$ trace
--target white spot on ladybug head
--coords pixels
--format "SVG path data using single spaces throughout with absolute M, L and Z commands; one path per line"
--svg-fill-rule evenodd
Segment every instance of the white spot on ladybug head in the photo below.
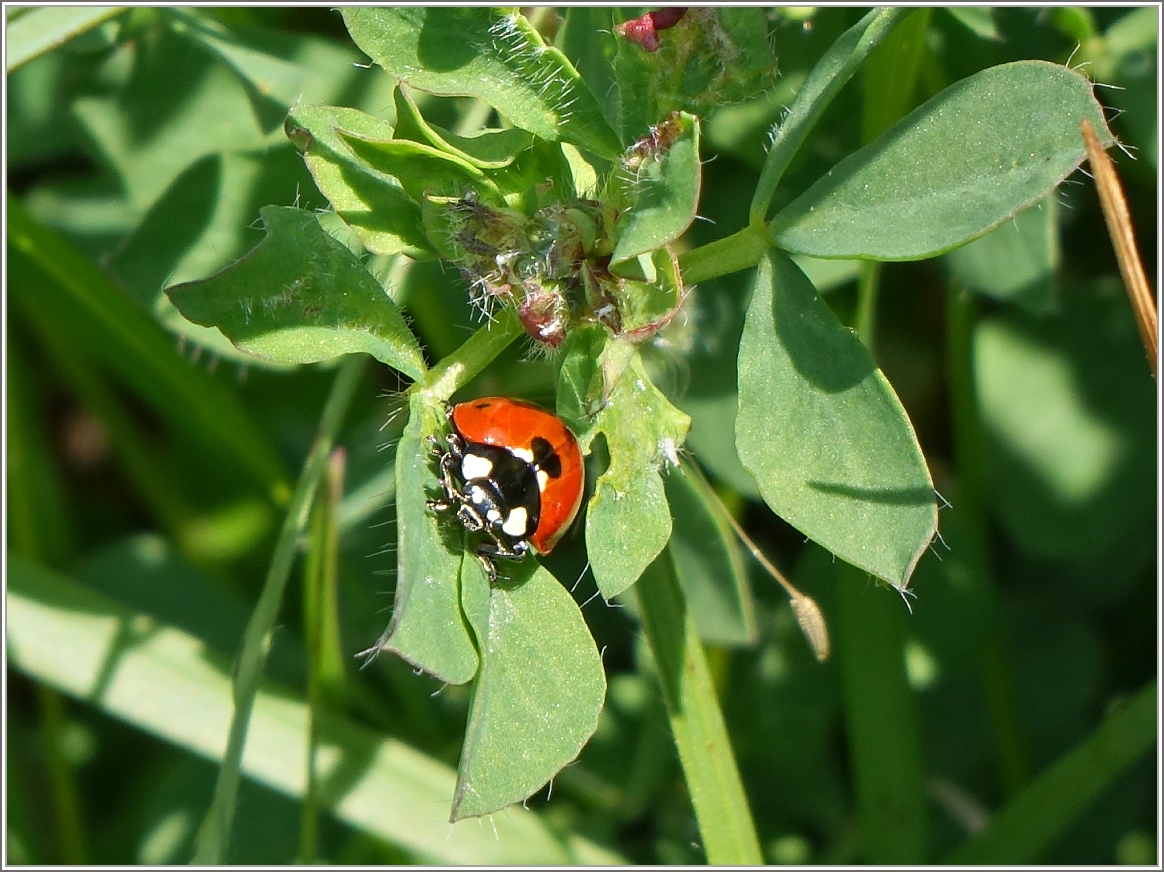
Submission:
M 502 529 L 507 535 L 515 537 L 521 537 L 527 534 L 528 520 L 528 514 L 525 508 L 521 507 L 517 507 L 512 510 L 502 525 Z
M 538 484 L 539 492 L 544 493 L 549 479 L 549 475 L 545 470 L 538 468 L 536 474 Z
M 486 516 L 486 520 L 491 523 L 496 523 L 501 517 L 500 511 L 495 508 L 487 510 Z
M 462 457 L 461 473 L 464 480 L 468 481 L 488 478 L 492 474 L 493 464 L 488 458 L 474 453 L 467 453 Z
M 512 454 L 528 463 L 532 465 L 534 460 L 533 452 L 527 448 L 511 448 L 510 450 Z

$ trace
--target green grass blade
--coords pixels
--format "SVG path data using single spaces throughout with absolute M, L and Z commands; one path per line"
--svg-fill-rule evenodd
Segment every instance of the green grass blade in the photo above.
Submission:
M 763 862 L 752 818 L 693 617 L 686 606 L 669 555 L 665 552 L 643 575 L 636 587 L 645 632 L 655 661 L 680 759 L 708 860 L 711 864 L 757 865 Z
M 905 672 L 904 645 L 906 608 L 899 600 L 851 565 L 838 565 L 836 639 L 841 667 L 847 730 L 853 769 L 865 862 L 892 865 L 922 863 L 926 858 L 926 801 L 916 712 Z
M 183 489 L 161 459 L 154 445 L 140 433 L 124 403 L 102 377 L 103 373 L 94 367 L 90 358 L 77 350 L 56 329 L 50 317 L 35 307 L 26 307 L 26 314 L 39 331 L 41 343 L 51 365 L 77 397 L 105 428 L 112 452 L 129 483 L 151 512 L 156 523 L 180 543 L 187 554 L 196 557 L 210 557 L 197 532 L 195 515 L 184 496 Z
M 307 700 L 309 715 L 305 794 L 301 810 L 300 845 L 298 862 L 309 866 L 318 862 L 319 808 L 318 762 L 320 743 L 319 717 L 329 702 L 342 706 L 344 673 L 342 654 L 339 639 L 339 624 L 337 603 L 338 513 L 343 487 L 345 452 L 338 448 L 330 457 L 324 495 L 316 504 L 312 520 L 311 539 L 304 572 L 304 631 L 308 660 Z
M 34 307 L 68 339 L 123 379 L 177 429 L 201 434 L 201 440 L 222 460 L 261 485 L 278 504 L 286 501 L 287 485 L 280 460 L 264 434 L 258 429 L 237 397 L 211 377 L 191 366 L 176 353 L 174 341 L 80 252 L 60 236 L 32 219 L 16 197 L 8 196 L 9 287 L 24 307 Z
M 962 556 L 979 569 L 972 574 L 988 604 L 989 635 L 981 655 L 981 670 L 983 691 L 998 761 L 1000 779 L 1007 796 L 1013 795 L 1029 778 L 1029 753 L 1023 731 L 1014 674 L 1014 662 L 1001 626 L 1001 603 L 994 570 L 994 557 L 990 543 L 987 493 L 989 449 L 975 397 L 973 344 L 975 328 L 979 318 L 977 297 L 954 282 L 947 294 L 946 337 L 952 420 L 957 471 L 957 489 L 951 496 L 959 508 L 960 522 L 968 529 Z
M 228 845 L 248 726 L 275 624 L 296 550 L 296 542 L 304 527 L 317 484 L 324 474 L 326 463 L 347 408 L 359 382 L 364 360 L 362 354 L 345 358 L 341 363 L 330 395 L 323 411 L 315 441 L 291 500 L 260 598 L 248 624 L 236 669 L 233 693 L 235 705 L 226 752 L 220 769 L 214 800 L 199 832 L 196 844 L 195 863 L 224 863 Z
M 73 554 L 73 531 L 59 470 L 50 447 L 47 428 L 36 399 L 38 388 L 32 361 L 28 357 L 19 338 L 10 325 L 6 325 L 6 414 L 5 431 L 7 439 L 5 465 L 7 542 L 10 549 L 46 565 L 67 565 Z
M 44 682 L 172 744 L 210 759 L 221 759 L 233 705 L 228 665 L 209 653 L 200 639 L 127 608 L 62 576 L 10 554 L 7 599 L 9 662 L 18 672 Z M 516 806 L 496 821 L 496 831 L 475 821 L 449 826 L 446 813 L 455 785 L 453 769 L 395 740 L 382 737 L 342 717 L 321 718 L 321 804 L 350 826 L 412 852 L 418 861 L 431 864 L 514 865 L 608 864 L 624 862 L 620 857 L 575 835 L 560 840 L 535 814 Z M 248 777 L 290 796 L 303 796 L 308 711 L 302 699 L 286 691 L 266 686 L 257 692 L 242 770 Z
M 957 866 L 1037 863 L 1039 853 L 1132 763 L 1149 750 L 1157 740 L 1157 683 L 1153 681 L 1110 713 L 1094 733 L 1058 761 L 1019 794 L 989 821 L 985 828 L 964 843 L 947 858 L 946 862 Z
M 53 6 L 34 9 L 12 21 L 6 28 L 6 72 L 10 73 L 23 64 L 60 46 L 122 12 L 126 7 Z

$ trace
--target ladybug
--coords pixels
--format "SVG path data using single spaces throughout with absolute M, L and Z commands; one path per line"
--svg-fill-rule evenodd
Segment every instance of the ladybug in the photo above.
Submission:
M 427 503 L 436 512 L 453 512 L 467 530 L 486 534 L 474 549 L 484 565 L 491 582 L 496 580 L 495 557 L 520 560 L 530 551 L 547 555 L 570 527 L 580 508 L 584 490 L 584 465 L 576 437 L 559 417 L 531 403 L 503 397 L 488 397 L 453 405 L 447 413 L 451 430 L 443 446 L 433 437 L 429 437 L 438 458 L 441 497 Z

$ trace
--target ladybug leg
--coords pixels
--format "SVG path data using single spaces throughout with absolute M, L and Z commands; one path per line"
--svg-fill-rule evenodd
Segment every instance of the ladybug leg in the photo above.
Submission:
M 521 560 L 528 551 L 528 543 L 523 540 L 516 543 L 511 547 L 499 539 L 490 529 L 490 538 L 480 542 L 474 550 L 476 555 L 481 562 L 491 585 L 496 584 L 499 574 L 496 563 L 496 558 L 502 558 L 510 560 Z
M 491 556 L 482 553 L 478 550 L 477 555 L 484 569 L 490 586 L 496 584 L 498 577 L 498 571 L 495 562 Z
M 479 555 L 486 555 L 492 558 L 502 558 L 517 561 L 523 559 L 528 552 L 529 547 L 526 541 L 520 540 L 510 545 L 500 539 L 494 531 L 491 529 L 487 531 L 491 537 L 479 543 L 476 550 Z
M 431 453 L 438 458 L 439 482 L 444 494 L 444 499 L 427 499 L 427 505 L 432 511 L 442 512 L 465 506 L 465 498 L 456 471 L 462 460 L 462 443 L 455 435 L 448 436 L 448 447 L 443 446 L 435 436 L 429 435 L 425 440 L 430 446 Z

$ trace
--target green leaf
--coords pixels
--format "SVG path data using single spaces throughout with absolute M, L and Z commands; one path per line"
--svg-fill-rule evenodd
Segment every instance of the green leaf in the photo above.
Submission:
M 678 312 L 684 297 L 684 290 L 677 257 L 669 245 L 646 254 L 642 254 L 634 261 L 624 262 L 619 272 L 627 277 L 615 294 L 621 319 L 620 339 L 629 343 L 640 343 L 649 339 L 670 322 Z M 650 274 L 641 280 L 635 280 L 634 270 L 643 268 Z
M 233 709 L 228 662 L 208 652 L 202 640 L 89 590 L 71 580 L 10 554 L 7 569 L 7 649 L 10 665 L 21 674 L 55 687 L 159 739 L 213 761 L 221 758 L 224 733 Z M 507 810 L 503 838 L 473 822 L 452 826 L 435 810 L 446 806 L 454 791 L 455 775 L 449 766 L 394 739 L 384 737 L 346 718 L 330 715 L 321 718 L 320 803 L 353 828 L 411 852 L 422 862 L 460 865 L 615 864 L 626 860 L 576 836 L 566 843 L 535 814 L 519 807 Z M 301 697 L 268 683 L 256 696 L 243 770 L 248 778 L 291 797 L 303 796 L 308 712 Z
M 403 84 L 396 89 L 396 138 L 410 140 L 429 145 L 482 169 L 497 169 L 508 166 L 513 162 L 517 154 L 533 145 L 534 139 L 533 134 L 519 128 L 485 130 L 474 136 L 461 136 L 429 122 L 423 116 Z
M 996 41 L 1001 41 L 1002 37 L 994 20 L 994 10 L 990 7 L 956 6 L 949 6 L 944 9 L 961 24 L 981 38 Z
M 8 23 L 5 29 L 6 44 L 5 49 L 6 72 L 10 73 L 23 64 L 47 52 L 88 31 L 124 11 L 126 7 L 77 6 L 54 6 L 31 9 Z
M 283 363 L 308 363 L 332 359 L 345 353 L 365 352 L 417 380 L 427 371 L 419 345 L 391 298 L 353 254 L 321 228 L 314 214 L 294 208 L 269 206 L 260 211 L 268 234 L 261 243 L 239 262 L 209 279 L 171 287 L 165 292 L 185 317 L 197 324 L 218 327 L 239 349 Z
M 950 252 L 946 255 L 953 274 L 968 287 L 997 299 L 1014 303 L 1034 313 L 1046 313 L 1053 307 L 1056 296 L 1055 274 L 1059 266 L 1060 258 L 1057 202 L 1051 197 L 1036 206 L 1025 210 L 980 238 Z
M 605 397 L 600 361 L 608 341 L 608 332 L 600 325 L 581 325 L 570 332 L 563 347 L 557 384 L 556 411 L 567 423 L 576 436 L 583 451 L 587 451 L 596 423 L 596 416 Z
M 661 685 L 678 753 L 700 831 L 701 841 L 710 864 L 759 865 L 762 861 L 754 824 L 708 666 L 693 617 L 675 577 L 670 555 L 663 555 L 648 568 L 636 589 L 643 625 Z
M 617 240 L 611 259 L 612 266 L 677 240 L 687 229 L 695 217 L 700 194 L 701 172 L 698 119 L 685 113 L 680 113 L 664 122 L 668 129 L 674 129 L 674 138 L 666 149 L 660 147 L 642 161 L 635 170 L 619 165 L 617 180 L 632 201 L 629 210 L 620 215 L 616 228 Z
M 973 337 L 974 387 L 987 441 L 986 470 L 994 508 L 1007 531 L 1028 553 L 1055 560 L 1080 560 L 1120 549 L 1145 532 L 1154 519 L 1153 505 L 1157 464 L 1155 413 L 1158 398 L 1120 283 L 1112 281 L 1072 288 L 1063 294 L 1062 311 L 1052 316 L 1035 317 L 1019 311 L 1001 312 L 978 322 Z
M 467 561 L 462 583 L 476 590 L 476 607 L 467 606 L 481 653 L 481 673 L 475 686 L 451 820 L 488 814 L 530 797 L 576 757 L 596 730 L 607 687 L 599 653 L 576 602 L 551 574 L 529 559 L 514 572 L 515 581 L 489 586 L 477 561 Z
M 267 130 L 282 120 L 287 108 L 303 96 L 305 83 L 310 71 L 306 66 L 290 62 L 246 43 L 217 22 L 204 19 L 181 9 L 169 9 L 167 13 L 175 30 L 196 41 L 218 57 L 236 73 L 247 88 L 258 118 Z
M 476 188 L 494 188 L 480 169 L 468 161 L 425 144 L 396 139 L 378 140 L 368 139 L 344 130 L 337 130 L 340 138 L 356 157 L 373 170 L 396 179 L 403 189 L 417 202 L 430 190 L 437 195 L 459 196 L 466 186 Z
M 1079 166 L 1085 155 L 1079 128 L 1081 118 L 1091 121 L 1105 146 L 1114 142 L 1088 79 L 1073 71 L 1044 61 L 1022 61 L 986 69 L 953 85 L 901 120 L 871 144 L 848 157 L 775 216 L 770 227 L 770 240 L 787 250 L 819 257 L 912 260 L 939 255 L 984 233 L 1045 197 Z
M 184 318 L 164 293 L 165 286 L 205 278 L 243 256 L 255 244 L 254 219 L 263 205 L 283 199 L 290 184 L 300 184 L 305 192 L 310 191 L 311 180 L 299 156 L 289 144 L 273 148 L 265 154 L 211 154 L 191 164 L 151 206 L 136 227 L 117 247 L 108 262 L 108 270 L 128 292 L 167 329 L 228 361 L 283 370 L 287 365 L 261 360 L 236 348 L 217 328 L 196 325 Z M 319 201 L 300 204 L 303 208 L 324 205 Z
M 118 80 L 127 66 L 131 71 L 123 85 L 119 82 L 110 95 L 79 97 L 73 107 L 74 114 L 95 147 L 100 159 L 107 163 L 123 184 L 127 201 L 138 214 L 149 208 L 188 166 L 207 155 L 260 149 L 279 140 L 263 132 L 254 114 L 246 88 L 234 72 L 203 47 L 168 29 L 160 28 L 147 39 L 139 40 L 112 56 L 96 78 Z
M 955 866 L 1038 863 L 1043 851 L 1078 818 L 1085 809 L 1110 789 L 1127 767 L 1152 749 L 1158 738 L 1158 691 L 1156 682 L 1152 681 L 1130 698 L 1111 709 L 1097 730 L 1058 761 L 990 818 L 985 827 L 957 848 L 945 861 Z
M 774 250 L 760 263 L 739 350 L 739 410 L 736 439 L 741 461 L 754 475 L 767 504 L 786 521 L 837 556 L 903 589 L 936 530 L 937 515 L 932 482 L 912 427 L 896 395 L 860 340 L 840 323 L 788 256 Z
M 673 531 L 668 546 L 674 568 L 695 619 L 700 638 L 705 642 L 723 645 L 747 645 L 755 642 L 757 633 L 751 592 L 734 534 L 715 505 L 716 496 L 697 469 L 684 460 L 680 473 L 668 475 L 664 482 L 666 497 L 673 516 Z
M 354 7 L 343 10 L 344 20 L 355 43 L 390 74 L 414 87 L 434 94 L 476 96 L 495 108 L 511 123 L 548 141 L 566 141 L 612 160 L 621 151 L 621 143 L 605 119 L 601 107 L 567 59 L 559 50 L 547 46 L 522 15 L 492 8 L 416 7 L 379 8 Z
M 395 652 L 410 663 L 449 684 L 465 684 L 478 672 L 478 655 L 461 611 L 458 580 L 462 559 L 459 543 L 447 543 L 426 504 L 430 489 L 436 490 L 435 476 L 429 464 L 430 450 L 423 439 L 442 428 L 443 407 L 426 399 L 418 391 L 410 399 L 410 418 L 397 446 L 397 570 L 395 602 L 391 622 L 373 649 Z
M 415 259 L 431 257 L 432 251 L 421 226 L 420 208 L 396 179 L 377 173 L 356 157 L 340 137 L 339 129 L 371 139 L 389 139 L 393 134 L 392 124 L 353 109 L 306 105 L 299 105 L 292 109 L 285 124 L 286 134 L 300 152 L 320 191 L 329 201 L 336 212 L 356 233 L 363 245 L 371 252 L 384 255 L 403 253 Z
M 685 440 L 691 420 L 672 405 L 650 381 L 636 355 L 621 375 L 597 419 L 597 429 L 604 434 L 610 457 L 609 467 L 598 479 L 585 516 L 587 549 L 598 588 L 608 601 L 631 586 L 665 546 L 671 534 L 672 522 L 659 469 L 677 463 L 677 452 Z

